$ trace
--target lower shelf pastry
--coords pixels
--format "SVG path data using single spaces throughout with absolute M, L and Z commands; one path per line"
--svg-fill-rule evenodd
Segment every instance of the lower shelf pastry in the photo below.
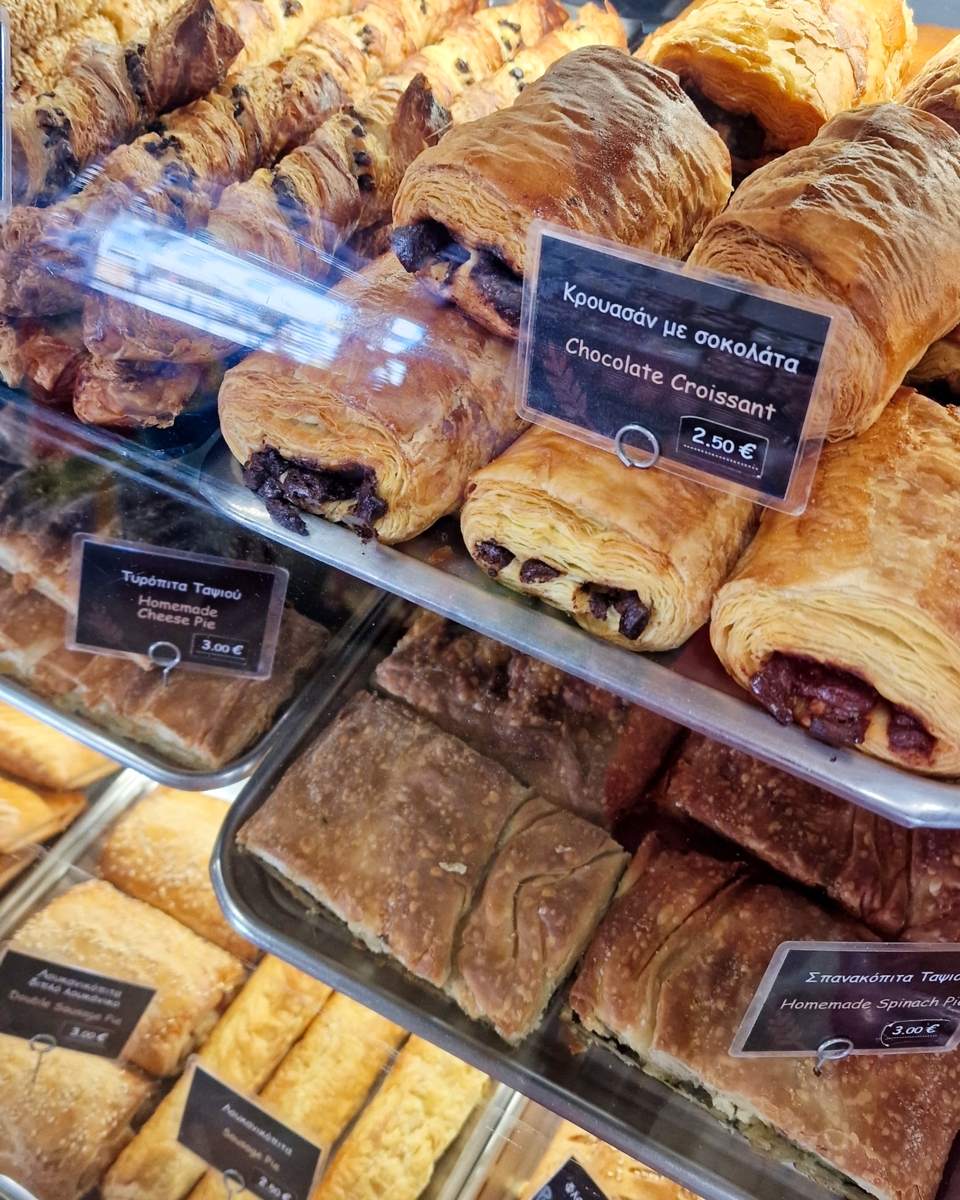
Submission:
M 666 650 L 680 645 L 708 620 L 713 595 L 728 574 L 755 527 L 754 508 L 749 502 L 663 471 L 627 469 L 615 455 L 538 426 L 530 430 L 502 456 L 470 478 L 461 515 L 463 538 L 472 556 L 489 575 L 509 587 L 537 597 L 571 614 L 587 630 L 630 650 Z
M 607 827 L 636 804 L 658 770 L 681 729 L 674 722 L 621 700 L 614 695 L 432 613 L 423 611 L 389 657 L 380 662 L 375 675 L 377 685 L 512 772 L 520 781 L 551 802 Z
M 0 777 L 0 853 L 11 854 L 32 843 L 43 842 L 66 828 L 86 807 L 86 799 L 82 792 L 68 792 L 40 794 L 12 781 Z
M 18 929 L 10 944 L 22 951 L 156 988 L 156 994 L 126 1049 L 129 1060 L 155 1075 L 169 1075 L 180 1071 L 188 1055 L 205 1041 L 220 1015 L 244 980 L 244 968 L 237 959 L 202 939 L 165 914 L 122 893 L 104 881 L 79 883 L 50 902 Z
M 0 1035 L 0 1173 L 20 1183 L 38 1200 L 77 1200 L 98 1184 L 106 1167 L 133 1135 L 131 1123 L 150 1098 L 152 1086 L 145 1075 L 107 1059 L 58 1048 L 44 1054 L 39 1071 L 36 1054 L 26 1040 Z
M 710 635 L 715 649 L 726 669 L 782 723 L 797 722 L 830 744 L 854 745 L 883 760 L 932 775 L 960 775 L 960 614 L 956 589 L 944 582 L 954 577 L 960 557 L 957 523 L 960 512 L 960 409 L 943 407 L 904 389 L 867 433 L 850 443 L 824 447 L 807 510 L 800 518 L 766 512 L 756 537 L 714 603 Z
M 808 1057 L 735 1058 L 727 1051 L 777 945 L 786 940 L 869 941 L 869 932 L 848 918 L 830 915 L 805 897 L 700 854 L 673 850 L 652 834 L 644 840 L 609 913 L 587 953 L 569 1001 L 583 1029 L 697 1100 L 775 1157 L 784 1158 L 843 1194 L 856 1195 L 851 1182 L 881 1200 L 933 1200 L 960 1121 L 960 1053 L 853 1056 L 826 1065 L 818 1078 Z
M 911 835 L 909 901 L 906 918 L 906 927 L 901 936 L 902 940 L 917 942 L 960 942 L 960 831 L 941 829 L 915 829 Z
M 236 956 L 249 962 L 256 957 L 256 948 L 233 929 L 225 919 L 214 894 L 208 869 L 219 830 L 228 809 L 225 802 L 213 796 L 161 787 L 137 803 L 109 835 L 101 851 L 98 868 L 100 875 L 120 890 L 167 913 L 198 934 Z
M 468 475 L 505 449 L 524 427 L 516 412 L 510 385 L 510 348 L 449 307 L 435 304 L 390 254 L 330 291 L 330 300 L 344 305 L 346 328 L 329 366 L 307 365 L 257 352 L 226 373 L 218 400 L 222 433 L 233 454 L 245 465 L 245 483 L 264 499 L 270 516 L 299 534 L 307 531 L 297 509 L 350 523 L 363 534 L 390 543 L 407 540 L 459 506 Z
M 906 86 L 898 97 L 900 102 L 933 114 L 960 132 L 960 36 L 957 36 L 930 58 L 919 73 Z
M 0 769 L 42 787 L 61 790 L 83 788 L 116 770 L 114 762 L 41 721 L 7 704 L 0 702 Z

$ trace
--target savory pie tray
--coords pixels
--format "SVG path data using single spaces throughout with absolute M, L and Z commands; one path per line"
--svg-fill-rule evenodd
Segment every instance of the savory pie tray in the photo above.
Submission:
M 271 750 L 231 806 L 210 865 L 215 891 L 230 922 L 252 942 L 481 1069 L 507 1085 L 616 1146 L 709 1200 L 828 1200 L 834 1196 L 787 1165 L 756 1153 L 742 1136 L 730 1132 L 700 1107 L 596 1045 L 585 1052 L 574 1046 L 562 1015 L 567 988 L 558 991 L 539 1030 L 512 1048 L 487 1027 L 468 1018 L 451 999 L 360 944 L 343 924 L 324 910 L 310 912 L 252 857 L 235 850 L 236 832 L 266 800 L 293 759 L 354 693 L 368 684 L 375 666 L 393 648 L 411 608 L 398 598 L 365 647 L 358 647 L 297 741 Z
M 201 473 L 200 490 L 217 509 L 243 525 L 415 603 L 420 604 L 729 745 L 737 747 L 903 825 L 960 829 L 960 784 L 922 777 L 880 762 L 854 750 L 830 747 L 813 739 L 798 727 L 782 727 L 730 680 L 712 650 L 705 628 L 678 650 L 664 654 L 634 654 L 590 636 L 557 610 L 495 584 L 472 561 L 461 539 L 456 518 L 445 518 L 419 537 L 395 547 L 363 542 L 349 530 L 304 513 L 308 536 L 292 533 L 271 522 L 261 501 L 242 485 L 240 466 L 221 440 L 209 449 Z

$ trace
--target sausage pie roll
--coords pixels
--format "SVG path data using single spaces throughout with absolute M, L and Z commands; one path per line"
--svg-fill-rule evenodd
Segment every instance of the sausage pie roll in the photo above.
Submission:
M 693 264 L 843 305 L 852 315 L 853 327 L 840 370 L 827 437 L 837 440 L 863 431 L 876 419 L 907 373 L 930 345 L 960 322 L 960 135 L 932 116 L 898 104 L 885 104 L 837 116 L 827 123 L 809 146 L 794 150 L 754 173 L 737 189 L 726 212 L 711 223 L 689 260 Z
M 754 508 L 749 502 L 660 470 L 626 469 L 615 455 L 541 427 L 532 428 L 501 457 L 471 477 L 461 515 L 463 538 L 472 556 L 489 575 L 509 587 L 535 596 L 569 613 L 587 630 L 631 650 L 666 650 L 680 645 L 708 619 L 712 597 L 734 564 L 754 526 Z
M 218 401 L 222 433 L 233 454 L 246 465 L 245 483 L 265 500 L 269 514 L 282 525 L 302 534 L 307 531 L 297 509 L 353 524 L 365 535 L 390 543 L 410 539 L 460 504 L 468 475 L 503 451 L 524 427 L 516 412 L 512 393 L 509 345 L 489 335 L 451 308 L 434 303 L 404 272 L 391 254 L 333 289 L 329 295 L 350 309 L 344 333 L 330 366 L 307 365 L 257 352 L 226 373 Z
M 851 745 L 886 761 L 934 775 L 960 775 L 960 593 L 952 583 L 960 567 L 960 409 L 943 407 L 904 389 L 867 433 L 852 442 L 825 447 L 806 512 L 797 518 L 766 511 L 755 540 L 714 602 L 711 627 L 712 644 L 727 670 L 782 723 L 797 722 L 830 744 Z
M 637 55 L 679 77 L 681 85 L 729 147 L 737 171 L 746 172 L 783 150 L 809 144 L 823 123 L 841 111 L 892 99 L 903 81 L 917 36 L 910 9 L 904 0 L 857 0 L 841 5 L 823 5 L 813 0 L 709 0 L 692 5 L 647 38 Z
M 679 259 L 687 255 L 709 221 L 721 211 L 731 191 L 730 155 L 670 75 L 606 45 L 573 49 L 525 89 L 511 107 L 453 129 L 437 146 L 427 149 L 407 171 L 394 204 L 394 249 L 404 266 L 489 329 L 506 337 L 517 336 L 528 229 L 534 217 Z

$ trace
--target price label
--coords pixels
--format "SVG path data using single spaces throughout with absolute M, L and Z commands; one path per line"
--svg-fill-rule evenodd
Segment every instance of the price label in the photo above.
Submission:
M 574 1158 L 570 1158 L 535 1195 L 534 1200 L 607 1200 L 606 1196 L 595 1183 L 592 1178 Z
M 731 1046 L 730 1054 L 738 1057 L 820 1055 L 826 1059 L 844 1057 L 848 1054 L 910 1053 L 952 1050 L 960 1043 L 960 946 L 943 944 L 787 942 L 778 947 Z
M 177 1140 L 216 1170 L 225 1173 L 254 1196 L 266 1200 L 309 1200 L 324 1152 L 322 1148 L 306 1139 L 247 1097 L 235 1091 L 196 1062 L 194 1066 Z
M 848 313 L 832 306 L 535 221 L 528 240 L 520 341 L 521 366 L 518 410 L 523 417 L 619 453 L 626 463 L 657 465 L 788 512 L 803 511 L 831 409 L 851 319 Z
M 61 1047 L 111 1059 L 121 1058 L 125 1048 L 155 994 L 154 989 L 41 958 L 8 947 L 0 959 L 0 1032 L 27 1040 L 40 1037 L 51 1038 Z
M 158 665 L 172 669 L 181 667 L 261 678 L 270 676 L 289 573 L 281 568 L 168 550 L 144 544 L 105 540 L 78 533 L 74 539 L 74 573 L 77 598 L 76 615 L 67 641 L 70 648 L 110 654 L 145 656 Z

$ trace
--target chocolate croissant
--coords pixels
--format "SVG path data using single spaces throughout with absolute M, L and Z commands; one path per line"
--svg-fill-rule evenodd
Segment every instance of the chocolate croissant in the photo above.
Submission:
M 417 274 L 441 298 L 452 301 L 491 331 L 513 338 L 517 335 L 528 229 L 534 217 L 676 258 L 687 255 L 710 220 L 721 211 L 732 189 L 728 151 L 669 74 L 605 45 L 573 50 L 524 91 L 512 107 L 454 129 L 439 145 L 424 152 L 406 173 L 394 206 L 394 249 L 406 269 Z
M 461 513 L 461 529 L 469 552 L 485 572 L 508 587 L 533 595 L 568 613 L 587 630 L 630 650 L 666 650 L 680 645 L 708 619 L 712 597 L 733 566 L 754 526 L 753 507 L 749 502 L 657 469 L 627 469 L 614 454 L 535 426 L 498 459 L 471 477 Z
M 766 511 L 754 541 L 714 601 L 711 628 L 713 646 L 726 669 L 782 723 L 797 723 L 830 744 L 855 746 L 880 759 L 932 775 L 960 775 L 960 594 L 949 584 L 960 556 L 960 408 L 946 408 L 905 389 L 893 400 L 873 427 L 857 439 L 824 449 L 806 513 L 797 518 Z
M 922 69 L 904 88 L 898 97 L 900 103 L 932 113 L 960 132 L 960 36 L 956 36 L 938 52 L 930 58 Z
M 330 366 L 307 365 L 257 352 L 226 373 L 218 401 L 222 433 L 233 454 L 246 466 L 244 482 L 265 500 L 269 515 L 292 531 L 307 533 L 298 509 L 350 524 L 389 543 L 410 539 L 459 505 L 469 473 L 500 454 L 524 427 L 516 413 L 510 381 L 510 347 L 468 321 L 456 309 L 436 305 L 405 272 L 390 254 L 333 288 L 328 297 L 345 306 L 345 328 Z
M 917 36 L 909 6 L 902 0 L 857 0 L 841 5 L 823 5 L 813 0 L 708 0 L 696 3 L 648 37 L 637 55 L 679 77 L 680 84 L 728 145 L 737 173 L 745 173 L 785 150 L 808 144 L 826 121 L 841 111 L 892 99 L 903 81 Z
M 95 13 L 63 33 L 56 32 L 49 34 L 33 47 L 11 53 L 10 66 L 10 93 L 15 104 L 29 101 L 40 94 L 55 89 L 61 79 L 68 56 L 86 41 L 92 41 L 109 47 L 121 45 L 121 39 L 113 23 L 106 16 Z
M 691 264 L 843 305 L 854 322 L 839 373 L 827 437 L 838 440 L 862 432 L 875 421 L 907 373 L 930 345 L 960 322 L 960 135 L 932 116 L 898 104 L 884 104 L 837 116 L 827 123 L 809 146 L 794 150 L 757 171 L 737 189 L 726 212 L 711 223 L 690 257 Z

